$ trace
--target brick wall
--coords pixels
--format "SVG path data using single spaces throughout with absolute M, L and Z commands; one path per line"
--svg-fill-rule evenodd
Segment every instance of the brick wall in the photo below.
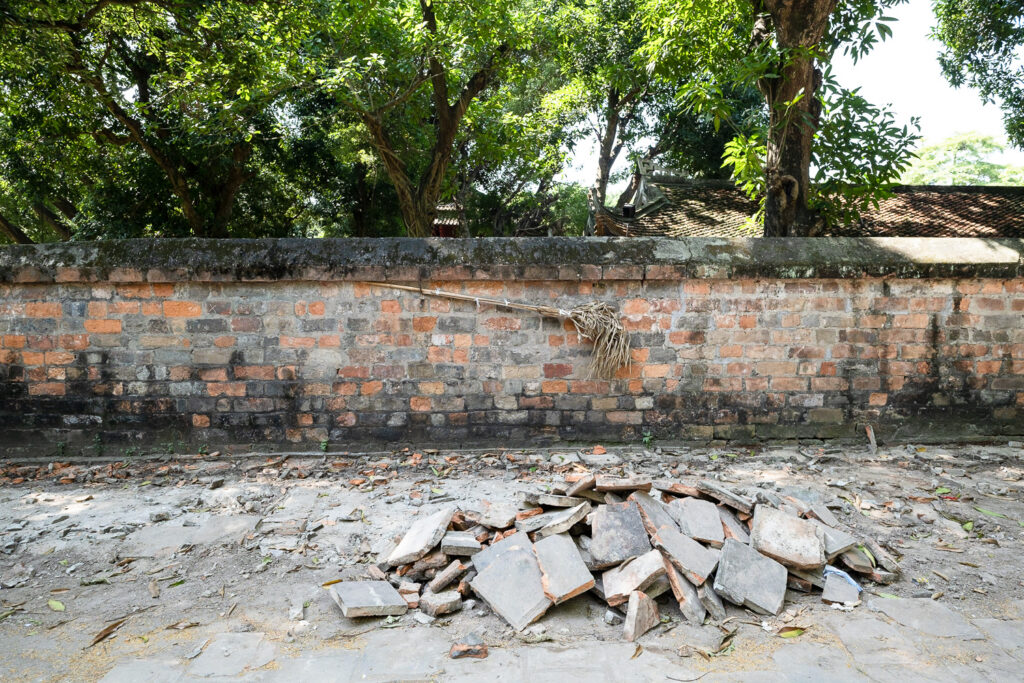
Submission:
M 129 243 L 12 248 L 0 251 L 0 444 L 9 449 L 169 439 L 211 444 L 321 445 L 368 449 L 387 444 L 511 444 L 563 440 L 732 440 L 854 438 L 870 423 L 881 439 L 982 439 L 1024 434 L 1024 280 L 1019 242 L 976 244 L 970 240 L 872 242 L 867 254 L 851 256 L 851 243 L 863 252 L 865 240 L 818 240 L 815 255 L 796 244 L 787 251 L 776 241 L 687 240 L 684 254 L 678 242 L 553 239 L 514 243 L 410 240 L 305 242 L 181 242 L 143 253 Z M 616 305 L 631 336 L 633 363 L 610 379 L 589 376 L 590 347 L 564 321 L 370 286 L 370 279 L 389 279 L 467 294 L 568 308 L 596 299 Z

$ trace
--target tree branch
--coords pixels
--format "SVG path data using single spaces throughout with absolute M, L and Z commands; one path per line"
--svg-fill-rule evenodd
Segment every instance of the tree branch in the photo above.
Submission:
M 32 244 L 35 242 L 30 238 L 17 226 L 11 222 L 4 216 L 0 213 L 0 233 L 4 234 L 16 244 Z

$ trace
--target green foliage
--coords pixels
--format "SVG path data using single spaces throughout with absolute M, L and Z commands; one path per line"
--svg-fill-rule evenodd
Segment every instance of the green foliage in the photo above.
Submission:
M 975 133 L 966 133 L 951 137 L 939 142 L 922 146 L 916 153 L 917 157 L 910 165 L 901 179 L 905 184 L 930 185 L 1019 185 L 1024 179 L 1024 169 L 996 162 L 991 158 L 1004 150 L 1005 146 L 992 136 Z
M 1019 0 L 935 0 L 934 5 L 937 23 L 933 34 L 945 47 L 939 59 L 945 77 L 955 87 L 967 86 L 977 89 L 985 102 L 998 103 L 1003 111 L 1005 128 L 1011 142 L 1018 147 L 1024 147 L 1024 65 L 1021 58 L 1021 50 L 1024 45 L 1024 4 Z

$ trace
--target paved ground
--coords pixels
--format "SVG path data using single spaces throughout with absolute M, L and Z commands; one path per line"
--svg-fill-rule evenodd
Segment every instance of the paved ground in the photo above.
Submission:
M 140 681 L 247 680 L 389 681 L 402 680 L 656 681 L 1021 680 L 1024 668 L 1023 450 L 1020 444 L 993 446 L 858 449 L 807 447 L 751 451 L 674 449 L 499 451 L 273 457 L 221 455 L 86 465 L 34 464 L 0 469 L 0 585 L 0 621 L 0 680 Z M 392 538 L 425 512 L 452 500 L 467 510 L 560 480 L 566 470 L 582 468 L 672 477 L 684 481 L 700 476 L 815 496 L 836 506 L 842 522 L 899 556 L 904 578 L 890 587 L 867 584 L 862 605 L 844 612 L 820 603 L 820 594 L 790 593 L 781 617 L 765 618 L 732 606 L 724 623 L 689 626 L 666 598 L 660 604 L 666 622 L 632 645 L 603 620 L 606 607 L 589 593 L 558 607 L 523 634 L 516 634 L 482 604 L 426 625 L 416 611 L 394 619 L 346 620 L 321 586 L 332 579 L 358 577 Z M 484 660 L 451 660 L 450 644 L 472 631 L 491 647 Z M 807 628 L 800 637 L 784 639 L 775 634 L 784 625 Z M 89 645 L 110 624 L 118 625 L 107 638 Z

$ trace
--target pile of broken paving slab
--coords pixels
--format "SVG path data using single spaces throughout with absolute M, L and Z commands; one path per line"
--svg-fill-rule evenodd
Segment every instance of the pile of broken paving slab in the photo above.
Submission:
M 633 641 L 661 622 L 656 597 L 674 598 L 687 621 L 702 625 L 709 614 L 716 622 L 726 618 L 722 599 L 760 614 L 780 614 L 787 589 L 808 592 L 821 588 L 823 601 L 846 610 L 860 604 L 860 579 L 889 584 L 900 578 L 897 563 L 870 539 L 858 539 L 842 526 L 827 506 L 759 489 L 729 489 L 713 481 L 680 482 L 576 473 L 567 475 L 565 484 L 546 493 L 522 493 L 518 503 L 484 505 L 483 511 L 441 509 L 417 521 L 384 553 L 375 569 L 378 580 L 338 582 L 329 590 L 346 617 L 399 615 L 416 608 L 433 617 L 457 611 L 472 592 L 519 632 L 538 619 L 550 608 L 591 590 L 610 606 L 606 619 L 617 623 L 624 608 L 624 639 Z M 486 651 L 464 644 L 460 653 L 486 657 Z

